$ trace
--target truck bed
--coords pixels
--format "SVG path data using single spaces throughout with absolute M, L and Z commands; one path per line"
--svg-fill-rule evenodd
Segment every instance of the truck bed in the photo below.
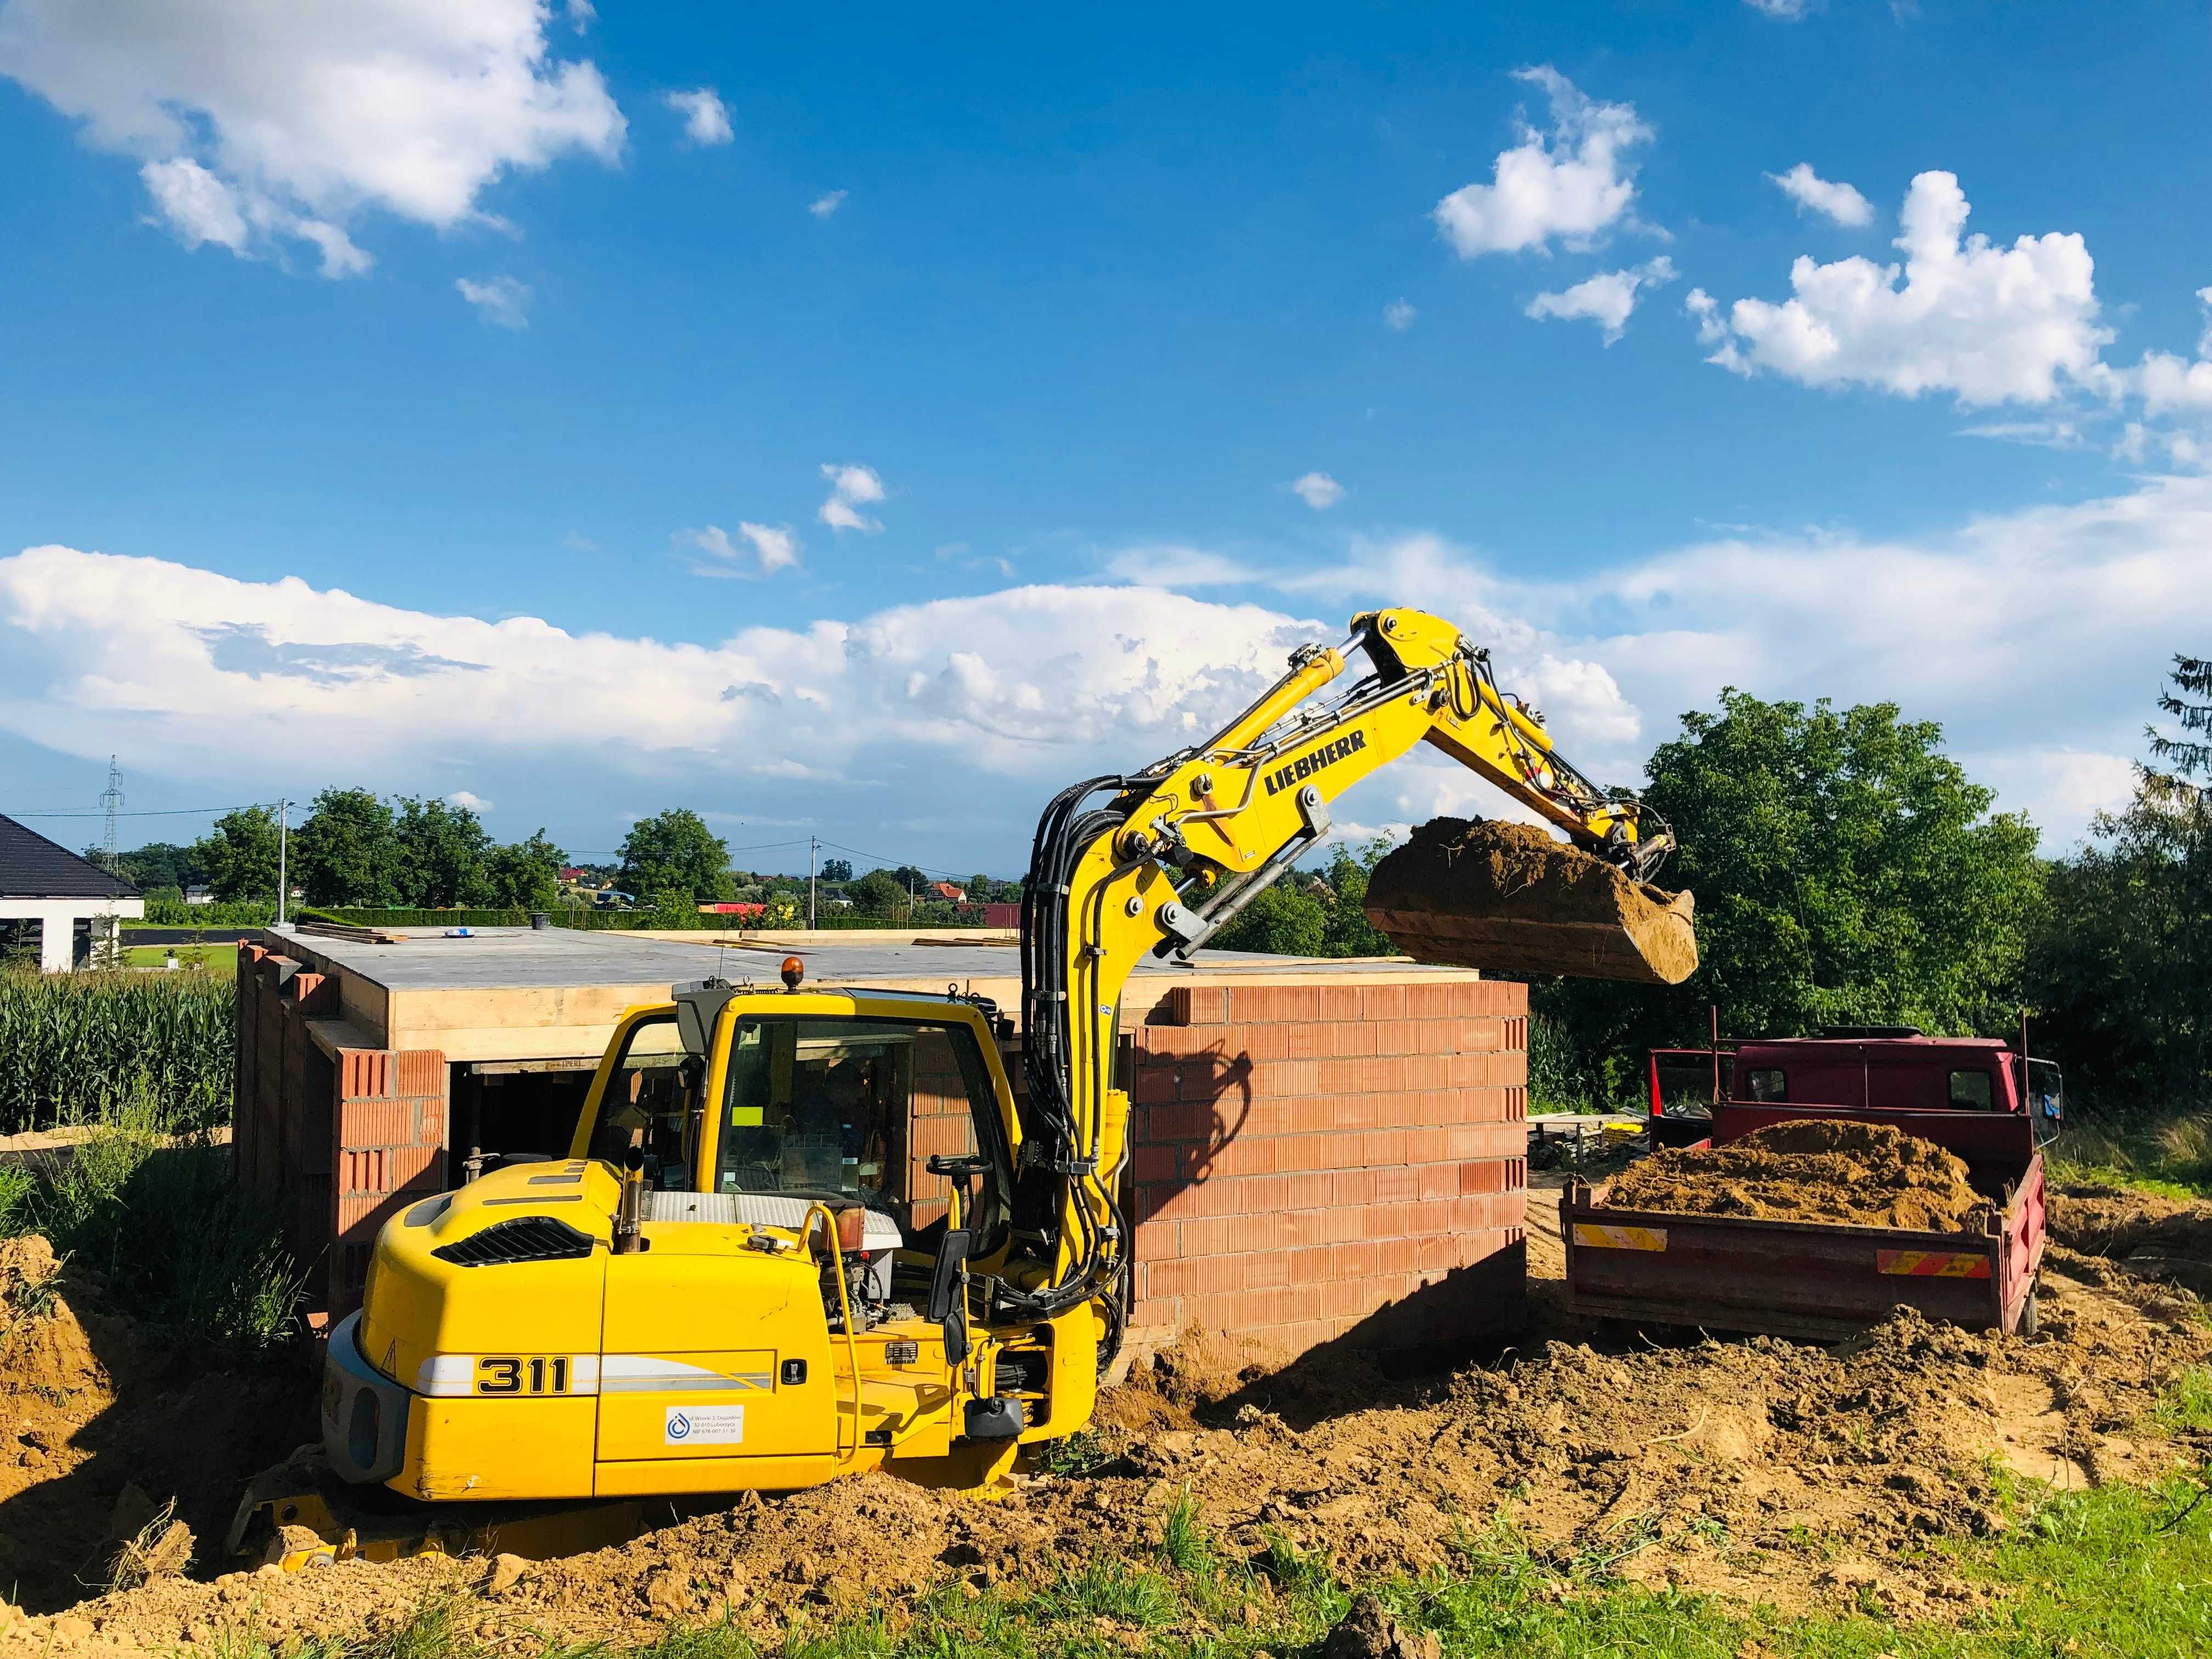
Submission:
M 1831 1341 L 1851 1335 L 1902 1304 L 1966 1328 L 2017 1331 L 2032 1315 L 2032 1297 L 2045 1243 L 2045 1176 L 2027 1119 L 2013 1114 L 1897 1112 L 1844 1108 L 1722 1105 L 1715 1113 L 1713 1141 L 1724 1143 L 1772 1122 L 1811 1116 L 1886 1122 L 1948 1148 L 1966 1161 L 1975 1186 L 1993 1200 L 1985 1231 L 1935 1233 L 1810 1221 L 1656 1212 L 1607 1207 L 1604 1184 L 1571 1183 L 1560 1199 L 1569 1304 L 1577 1312 L 1632 1322 L 1671 1324 Z

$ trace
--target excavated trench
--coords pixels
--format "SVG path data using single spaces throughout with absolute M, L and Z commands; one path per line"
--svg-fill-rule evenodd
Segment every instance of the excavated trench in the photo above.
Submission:
M 428 1595 L 449 1592 L 491 1646 L 537 1654 L 548 1643 L 646 1641 L 671 1620 L 732 1621 L 771 1643 L 789 1620 L 878 1610 L 896 1625 L 919 1595 L 951 1581 L 1050 1580 L 1094 1559 L 1156 1561 L 1166 1511 L 1186 1491 L 1222 1549 L 1255 1556 L 1279 1537 L 1354 1580 L 1450 1561 L 1455 1540 L 1498 1517 L 1561 1566 L 1600 1551 L 1631 1577 L 1805 1608 L 1877 1606 L 1899 1617 L 1954 1619 L 1986 1597 L 1922 1542 L 2005 1525 L 1995 1463 L 2056 1485 L 2149 1478 L 2212 1453 L 2212 1436 L 2159 1430 L 2153 1411 L 2170 1380 L 2212 1358 L 2212 1331 L 2188 1290 L 2097 1253 L 2142 1243 L 2212 1268 L 2212 1206 L 2164 1206 L 2154 1215 L 2099 1195 L 2057 1197 L 2041 1334 L 2029 1340 L 1937 1327 L 1907 1311 L 1832 1349 L 1766 1338 L 1611 1348 L 1559 1310 L 1559 1255 L 1540 1192 L 1531 1202 L 1534 1329 L 1497 1359 L 1422 1378 L 1392 1378 L 1358 1352 L 1317 1351 L 1286 1368 L 1267 1365 L 1232 1339 L 1189 1339 L 1102 1403 L 1092 1455 L 1073 1473 L 1025 1474 L 1001 1500 L 982 1503 L 872 1475 L 678 1522 L 619 1547 L 555 1561 L 354 1563 L 289 1576 L 223 1571 L 207 1555 L 240 1481 L 301 1436 L 313 1381 L 294 1370 L 205 1371 L 206 1358 L 105 1316 L 96 1286 L 22 1240 L 0 1252 L 0 1393 L 12 1466 L 0 1518 L 28 1615 L 0 1619 L 0 1656 L 212 1650 L 248 1632 L 273 1643 L 395 1626 Z M 120 1593 L 99 1595 L 134 1504 L 174 1494 L 202 1542 L 194 1565 Z

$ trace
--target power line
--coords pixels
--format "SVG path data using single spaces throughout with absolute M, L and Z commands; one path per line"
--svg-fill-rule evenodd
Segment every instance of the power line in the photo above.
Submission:
M 273 808 L 276 803 L 246 803 L 195 809 L 150 809 L 117 811 L 111 816 L 118 817 L 139 817 L 172 816 L 208 816 L 248 810 Z M 20 811 L 0 809 L 0 815 L 16 819 L 33 818 L 70 818 L 106 817 L 112 815 L 104 811 Z

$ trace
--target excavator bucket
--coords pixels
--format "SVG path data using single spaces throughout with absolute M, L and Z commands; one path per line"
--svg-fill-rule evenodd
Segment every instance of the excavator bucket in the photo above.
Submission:
M 1364 905 L 1369 920 L 1418 962 L 1531 975 L 1580 976 L 1651 984 L 1676 984 L 1698 966 L 1691 893 L 1671 894 L 1640 882 L 1602 860 L 1561 843 L 1538 827 L 1506 822 L 1439 818 L 1416 829 L 1407 845 L 1385 856 L 1372 872 Z

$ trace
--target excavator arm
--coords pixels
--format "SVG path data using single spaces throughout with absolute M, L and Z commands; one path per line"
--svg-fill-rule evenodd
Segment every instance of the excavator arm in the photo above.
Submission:
M 1018 1203 L 1057 1207 L 1056 1261 L 1036 1285 L 1004 1292 L 1009 1308 L 1046 1317 L 1091 1299 L 1100 1312 L 1102 1353 L 1114 1349 L 1128 1228 L 1115 1196 L 1127 1139 L 1128 1097 L 1111 1083 L 1119 1008 L 1127 979 L 1146 957 L 1183 960 L 1325 836 L 1334 798 L 1425 740 L 1564 831 L 1576 846 L 1646 880 L 1674 844 L 1671 832 L 1638 803 L 1602 792 L 1559 755 L 1536 711 L 1496 685 L 1486 651 L 1469 644 L 1449 622 L 1400 608 L 1360 614 L 1343 645 L 1301 647 L 1282 680 L 1213 737 L 1135 774 L 1091 778 L 1060 792 L 1041 817 L 1024 899 L 1022 936 L 1029 1124 Z M 1327 698 L 1354 652 L 1364 652 L 1370 672 Z

